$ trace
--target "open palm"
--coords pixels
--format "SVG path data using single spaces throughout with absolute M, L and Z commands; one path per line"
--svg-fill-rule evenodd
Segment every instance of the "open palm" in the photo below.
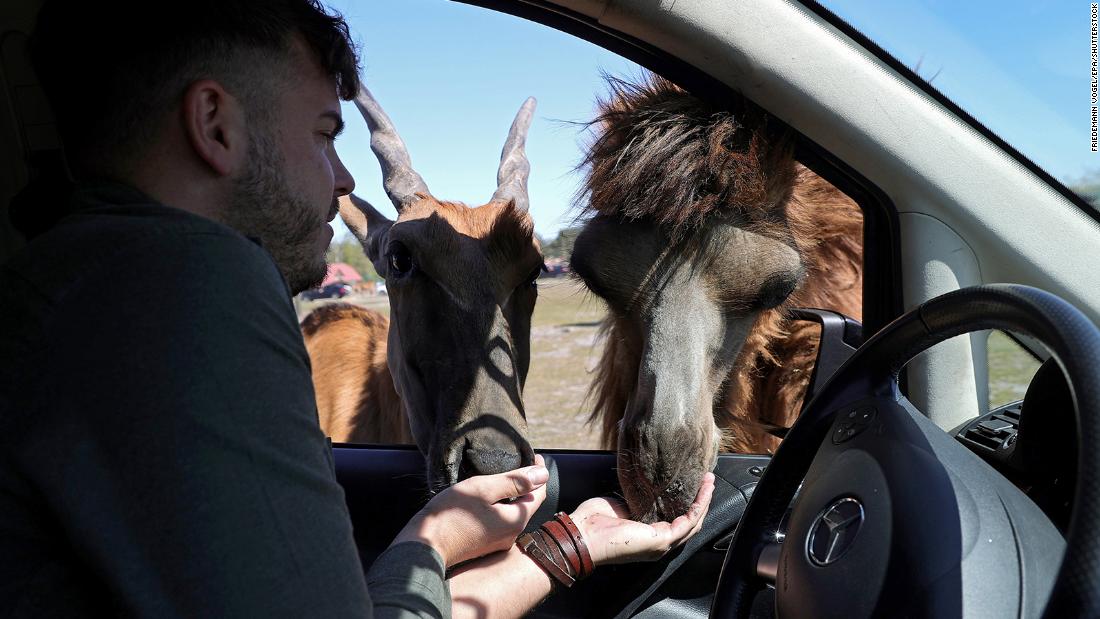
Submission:
M 708 510 L 714 487 L 714 475 L 708 471 L 705 475 L 695 500 L 686 513 L 669 522 L 659 522 L 647 524 L 631 520 L 627 506 L 620 500 L 610 497 L 595 497 L 584 502 L 570 515 L 582 533 L 596 565 L 659 559 L 671 549 L 681 544 L 698 531 Z

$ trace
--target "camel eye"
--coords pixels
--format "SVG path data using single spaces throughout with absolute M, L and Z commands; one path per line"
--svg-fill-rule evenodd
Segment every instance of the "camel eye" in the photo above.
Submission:
M 411 254 L 405 246 L 399 243 L 395 243 L 390 246 L 389 255 L 389 265 L 391 270 L 391 274 L 395 276 L 403 276 L 408 274 L 413 269 L 413 260 Z

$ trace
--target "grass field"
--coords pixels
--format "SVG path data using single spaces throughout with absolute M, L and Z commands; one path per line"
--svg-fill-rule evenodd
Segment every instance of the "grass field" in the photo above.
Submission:
M 601 350 L 597 337 L 598 325 L 606 310 L 602 301 L 568 278 L 539 280 L 539 298 L 533 318 L 531 351 L 532 359 L 524 396 L 532 445 L 542 448 L 598 449 L 598 430 L 586 425 L 587 411 L 585 400 L 593 369 Z M 994 406 L 1021 398 L 1039 364 L 1002 333 L 994 332 L 989 338 L 990 372 L 990 401 Z M 388 315 L 389 309 L 387 297 L 356 296 L 345 299 Z M 318 305 L 334 301 L 322 300 L 309 302 L 296 302 L 300 318 Z
M 602 349 L 597 341 L 598 324 L 607 311 L 602 301 L 568 278 L 539 280 L 539 299 L 533 316 L 531 365 L 525 391 L 525 400 L 532 443 L 536 447 L 598 449 L 598 431 L 586 425 L 589 410 L 584 403 L 591 377 L 590 372 L 598 360 Z

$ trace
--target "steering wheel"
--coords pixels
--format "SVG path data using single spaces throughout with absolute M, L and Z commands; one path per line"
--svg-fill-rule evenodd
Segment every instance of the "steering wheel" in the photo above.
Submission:
M 725 559 L 711 611 L 711 617 L 747 617 L 757 590 L 774 582 L 779 617 L 879 616 L 990 617 L 1026 616 L 1069 617 L 1100 616 L 1100 450 L 1094 449 L 1100 442 L 1100 332 L 1082 312 L 1052 294 L 1027 286 L 999 284 L 958 290 L 926 302 L 888 325 L 859 348 L 804 410 L 766 468 L 741 519 Z M 1032 336 L 1046 345 L 1066 375 L 1075 403 L 1078 447 L 1078 480 L 1068 533 L 1064 539 L 1047 517 L 1018 489 L 917 411 L 898 389 L 900 368 L 916 355 L 949 337 L 985 329 L 1002 329 Z M 797 491 L 798 499 L 788 515 L 785 536 L 779 527 Z

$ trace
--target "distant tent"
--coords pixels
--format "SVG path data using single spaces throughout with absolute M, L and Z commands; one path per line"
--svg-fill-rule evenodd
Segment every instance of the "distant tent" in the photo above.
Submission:
M 362 276 L 351 266 L 345 263 L 334 263 L 329 265 L 327 274 L 322 284 L 322 287 L 335 282 L 351 283 L 355 283 L 363 280 Z

